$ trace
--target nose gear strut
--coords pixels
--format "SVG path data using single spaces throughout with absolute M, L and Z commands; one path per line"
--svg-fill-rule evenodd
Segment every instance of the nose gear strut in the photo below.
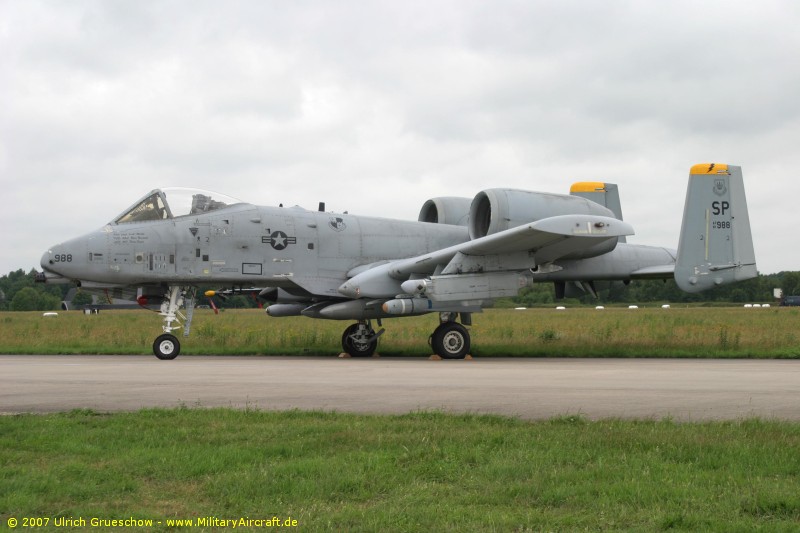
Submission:
M 153 346 L 154 355 L 159 359 L 164 360 L 176 359 L 180 352 L 180 343 L 172 332 L 180 328 L 184 329 L 184 338 L 189 336 L 193 315 L 196 289 L 192 287 L 169 286 L 159 313 L 163 318 L 163 324 L 162 329 L 164 333 L 155 339 Z M 181 312 L 180 308 L 185 305 L 187 311 L 186 316 Z

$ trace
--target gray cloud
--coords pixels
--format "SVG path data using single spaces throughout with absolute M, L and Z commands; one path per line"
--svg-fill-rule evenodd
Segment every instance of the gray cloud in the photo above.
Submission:
M 625 214 L 637 230 L 636 242 L 676 246 L 688 167 L 704 160 L 743 165 L 760 269 L 765 272 L 799 269 L 800 253 L 786 245 L 796 186 L 793 174 L 800 135 L 800 70 L 796 66 L 798 8 L 791 2 L 734 3 L 546 2 L 228 2 L 11 2 L 0 3 L 0 173 L 11 206 L 0 213 L 0 222 L 10 231 L 0 258 L 0 270 L 34 267 L 47 245 L 102 225 L 148 190 L 165 185 L 195 186 L 227 193 L 255 203 L 315 206 L 322 199 L 333 209 L 413 219 L 424 199 L 441 194 L 471 196 L 483 188 L 503 186 L 565 192 L 573 181 L 602 179 L 620 184 Z

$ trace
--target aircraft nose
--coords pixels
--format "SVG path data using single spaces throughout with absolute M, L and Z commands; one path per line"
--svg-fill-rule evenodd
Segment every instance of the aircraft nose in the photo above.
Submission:
M 55 262 L 54 257 L 54 247 L 45 252 L 42 257 L 40 263 L 43 272 L 37 273 L 36 280 L 37 282 L 48 283 L 63 283 L 67 282 L 67 279 L 54 269 Z
M 52 261 L 53 251 L 53 246 L 42 255 L 40 263 L 41 267 L 45 270 L 52 270 L 53 260 Z
M 45 272 L 50 272 L 65 278 L 74 280 L 83 279 L 88 275 L 92 273 L 89 268 L 88 257 L 89 244 L 95 236 L 95 233 L 84 235 L 53 245 L 42 255 L 40 263 Z
M 43 255 L 40 262 L 43 269 L 50 272 L 64 276 L 68 275 L 68 272 L 65 272 L 77 257 L 76 252 L 70 242 L 65 244 L 60 244 L 50 247 Z

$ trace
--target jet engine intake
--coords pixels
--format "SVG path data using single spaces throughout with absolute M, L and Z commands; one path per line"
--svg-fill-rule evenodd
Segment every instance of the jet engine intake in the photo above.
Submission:
M 614 213 L 607 208 L 585 198 L 569 195 L 554 194 L 512 189 L 488 189 L 478 193 L 472 201 L 469 212 L 469 235 L 472 240 L 525 224 L 560 215 L 579 215 L 586 214 L 610 217 L 615 218 Z
M 419 214 L 418 221 L 423 222 L 462 226 L 467 226 L 469 218 L 471 199 L 459 197 L 438 197 L 427 200 L 423 205 Z

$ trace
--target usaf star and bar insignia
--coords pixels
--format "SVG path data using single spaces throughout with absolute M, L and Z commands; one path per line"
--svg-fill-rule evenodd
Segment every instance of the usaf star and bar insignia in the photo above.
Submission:
M 269 236 L 262 236 L 262 243 L 271 245 L 273 249 L 280 251 L 285 249 L 288 245 L 296 244 L 297 240 L 296 237 L 290 237 L 284 232 L 279 230 L 277 231 L 271 232 Z

